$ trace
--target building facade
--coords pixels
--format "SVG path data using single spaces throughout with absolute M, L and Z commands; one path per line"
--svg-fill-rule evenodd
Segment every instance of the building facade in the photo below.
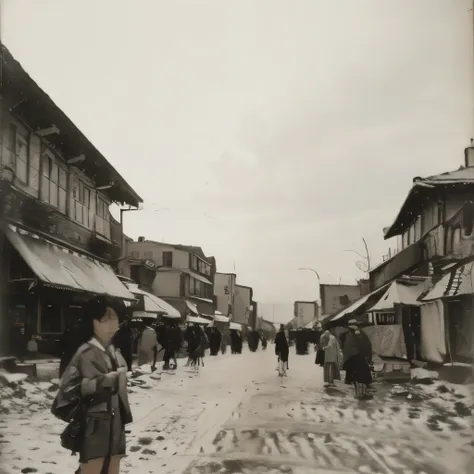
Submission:
M 320 287 L 321 309 L 322 315 L 329 315 L 341 310 L 360 298 L 361 294 L 361 287 L 358 285 L 348 285 L 326 284 L 321 284 Z
M 233 273 L 222 273 L 218 272 L 215 274 L 214 285 L 214 293 L 216 301 L 216 309 L 226 316 L 230 317 L 232 319 L 234 305 L 235 295 L 236 275 Z
M 170 244 L 148 240 L 140 236 L 137 241 L 128 241 L 128 253 L 129 261 L 144 262 L 151 262 L 156 266 L 154 279 L 151 288 L 151 292 L 174 306 L 184 318 L 188 315 L 199 315 L 213 319 L 216 309 L 214 294 L 214 280 L 216 272 L 216 263 L 214 257 L 207 257 L 200 247 Z
M 253 299 L 253 289 L 250 287 L 237 284 L 235 286 L 234 311 L 232 321 L 237 323 L 242 324 L 243 327 L 247 327 L 254 312 L 254 309 L 252 305 Z
M 474 147 L 465 149 L 465 164 L 457 170 L 424 178 L 416 177 L 413 181 L 413 186 L 392 225 L 384 229 L 385 239 L 398 239 L 398 252 L 370 272 L 371 290 L 377 290 L 402 277 L 431 279 L 433 288 L 417 300 L 422 303 L 407 320 L 400 312 L 400 322 L 413 328 L 418 333 L 421 358 L 440 363 L 447 360 L 464 362 L 472 360 L 473 346 L 474 314 L 472 299 L 474 291 L 470 283 L 474 270 L 474 225 Z
M 112 272 L 122 255 L 122 225 L 112 218 L 108 208 L 112 202 L 137 207 L 142 200 L 105 158 L 33 80 L 5 47 L 1 44 L 0 146 L 0 294 L 2 309 L 0 317 L 2 340 L 0 345 L 6 353 L 25 344 L 33 335 L 38 338 L 40 351 L 50 352 L 69 321 L 81 313 L 82 304 L 94 294 L 105 294 L 123 299 L 134 298 Z

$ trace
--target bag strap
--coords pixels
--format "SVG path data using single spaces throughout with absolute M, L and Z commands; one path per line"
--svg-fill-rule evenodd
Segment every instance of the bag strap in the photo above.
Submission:
M 111 455 L 113 440 L 114 416 L 112 409 L 112 397 L 113 393 L 111 391 L 107 399 L 107 411 L 110 417 L 110 421 L 108 442 L 107 453 L 104 459 L 104 462 L 100 474 L 108 474 L 110 465 Z M 117 371 L 118 365 L 116 359 L 106 349 L 106 353 L 109 358 L 112 367 L 112 371 Z

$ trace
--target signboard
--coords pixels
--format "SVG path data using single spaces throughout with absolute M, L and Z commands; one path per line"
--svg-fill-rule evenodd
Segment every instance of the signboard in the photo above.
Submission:
M 360 298 L 360 289 L 359 285 L 336 285 L 320 284 L 320 291 L 322 310 L 322 314 L 332 314 L 345 308 Z

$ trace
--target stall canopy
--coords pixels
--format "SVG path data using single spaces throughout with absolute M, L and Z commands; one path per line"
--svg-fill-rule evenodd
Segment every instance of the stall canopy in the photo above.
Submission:
M 241 324 L 233 322 L 230 322 L 230 329 L 233 330 L 242 331 L 242 327 Z
M 193 304 L 193 303 L 188 300 L 186 300 L 186 305 L 191 312 L 198 316 L 199 316 L 199 314 L 197 306 Z
M 327 320 L 326 323 L 332 323 L 336 321 L 342 320 L 344 317 L 348 317 L 358 310 L 363 309 L 364 305 L 368 304 L 379 296 L 384 291 L 391 285 L 389 284 L 383 286 L 369 294 L 362 297 L 340 312 L 330 319 Z
M 456 268 L 446 274 L 439 280 L 421 300 L 425 302 L 429 301 L 433 301 L 440 298 L 467 295 L 473 293 L 474 266 L 474 262 L 469 263 Z
M 35 235 L 23 232 L 11 226 L 6 226 L 4 235 L 42 283 L 47 286 L 115 297 L 125 300 L 135 300 L 134 296 L 117 277 L 110 266 L 88 257 L 58 246 Z
M 209 325 L 211 321 L 208 320 L 199 316 L 187 316 L 186 321 L 190 323 L 200 324 L 205 325 Z
M 372 312 L 388 310 L 393 310 L 395 305 L 421 306 L 422 303 L 418 300 L 422 293 L 426 291 L 430 283 L 430 278 L 414 280 L 403 279 L 392 282 L 385 292 L 375 305 L 367 311 Z
M 143 290 L 139 289 L 137 284 L 125 284 L 128 288 L 133 294 L 141 297 L 143 301 L 143 311 L 149 313 L 153 313 L 162 314 L 167 317 L 174 319 L 179 319 L 181 316 L 178 310 L 176 310 L 173 306 L 156 296 Z
M 214 315 L 214 321 L 217 322 L 225 323 L 229 323 L 230 319 L 222 313 L 220 311 L 216 311 Z

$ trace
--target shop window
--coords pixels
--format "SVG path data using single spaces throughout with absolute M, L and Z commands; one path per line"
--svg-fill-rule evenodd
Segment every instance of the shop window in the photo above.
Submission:
M 96 227 L 96 231 L 102 235 L 109 239 L 111 238 L 110 215 L 108 204 L 102 199 L 98 198 L 97 203 Z
M 163 265 L 163 267 L 171 268 L 173 265 L 173 252 L 171 251 L 164 251 L 162 255 Z
M 24 184 L 28 184 L 29 154 L 28 140 L 29 136 L 28 132 L 24 127 L 20 127 L 14 124 L 10 124 L 10 136 L 8 141 L 7 139 L 7 146 L 9 146 L 11 153 L 11 163 L 14 164 L 16 178 Z
M 58 165 L 53 155 L 50 151 L 46 151 L 43 155 L 42 159 L 41 182 L 41 189 L 40 194 L 41 198 L 44 202 L 48 203 L 57 208 L 62 212 L 66 214 L 66 201 L 67 179 L 67 171 L 59 166 Z
M 85 185 L 82 181 L 78 180 L 73 194 L 75 203 L 75 220 L 81 224 L 88 228 L 92 228 L 92 223 L 90 218 L 91 200 L 91 191 L 89 187 Z
M 64 330 L 63 323 L 63 314 L 61 306 L 53 301 L 42 304 L 41 308 L 40 329 L 40 333 L 45 334 L 62 334 Z

